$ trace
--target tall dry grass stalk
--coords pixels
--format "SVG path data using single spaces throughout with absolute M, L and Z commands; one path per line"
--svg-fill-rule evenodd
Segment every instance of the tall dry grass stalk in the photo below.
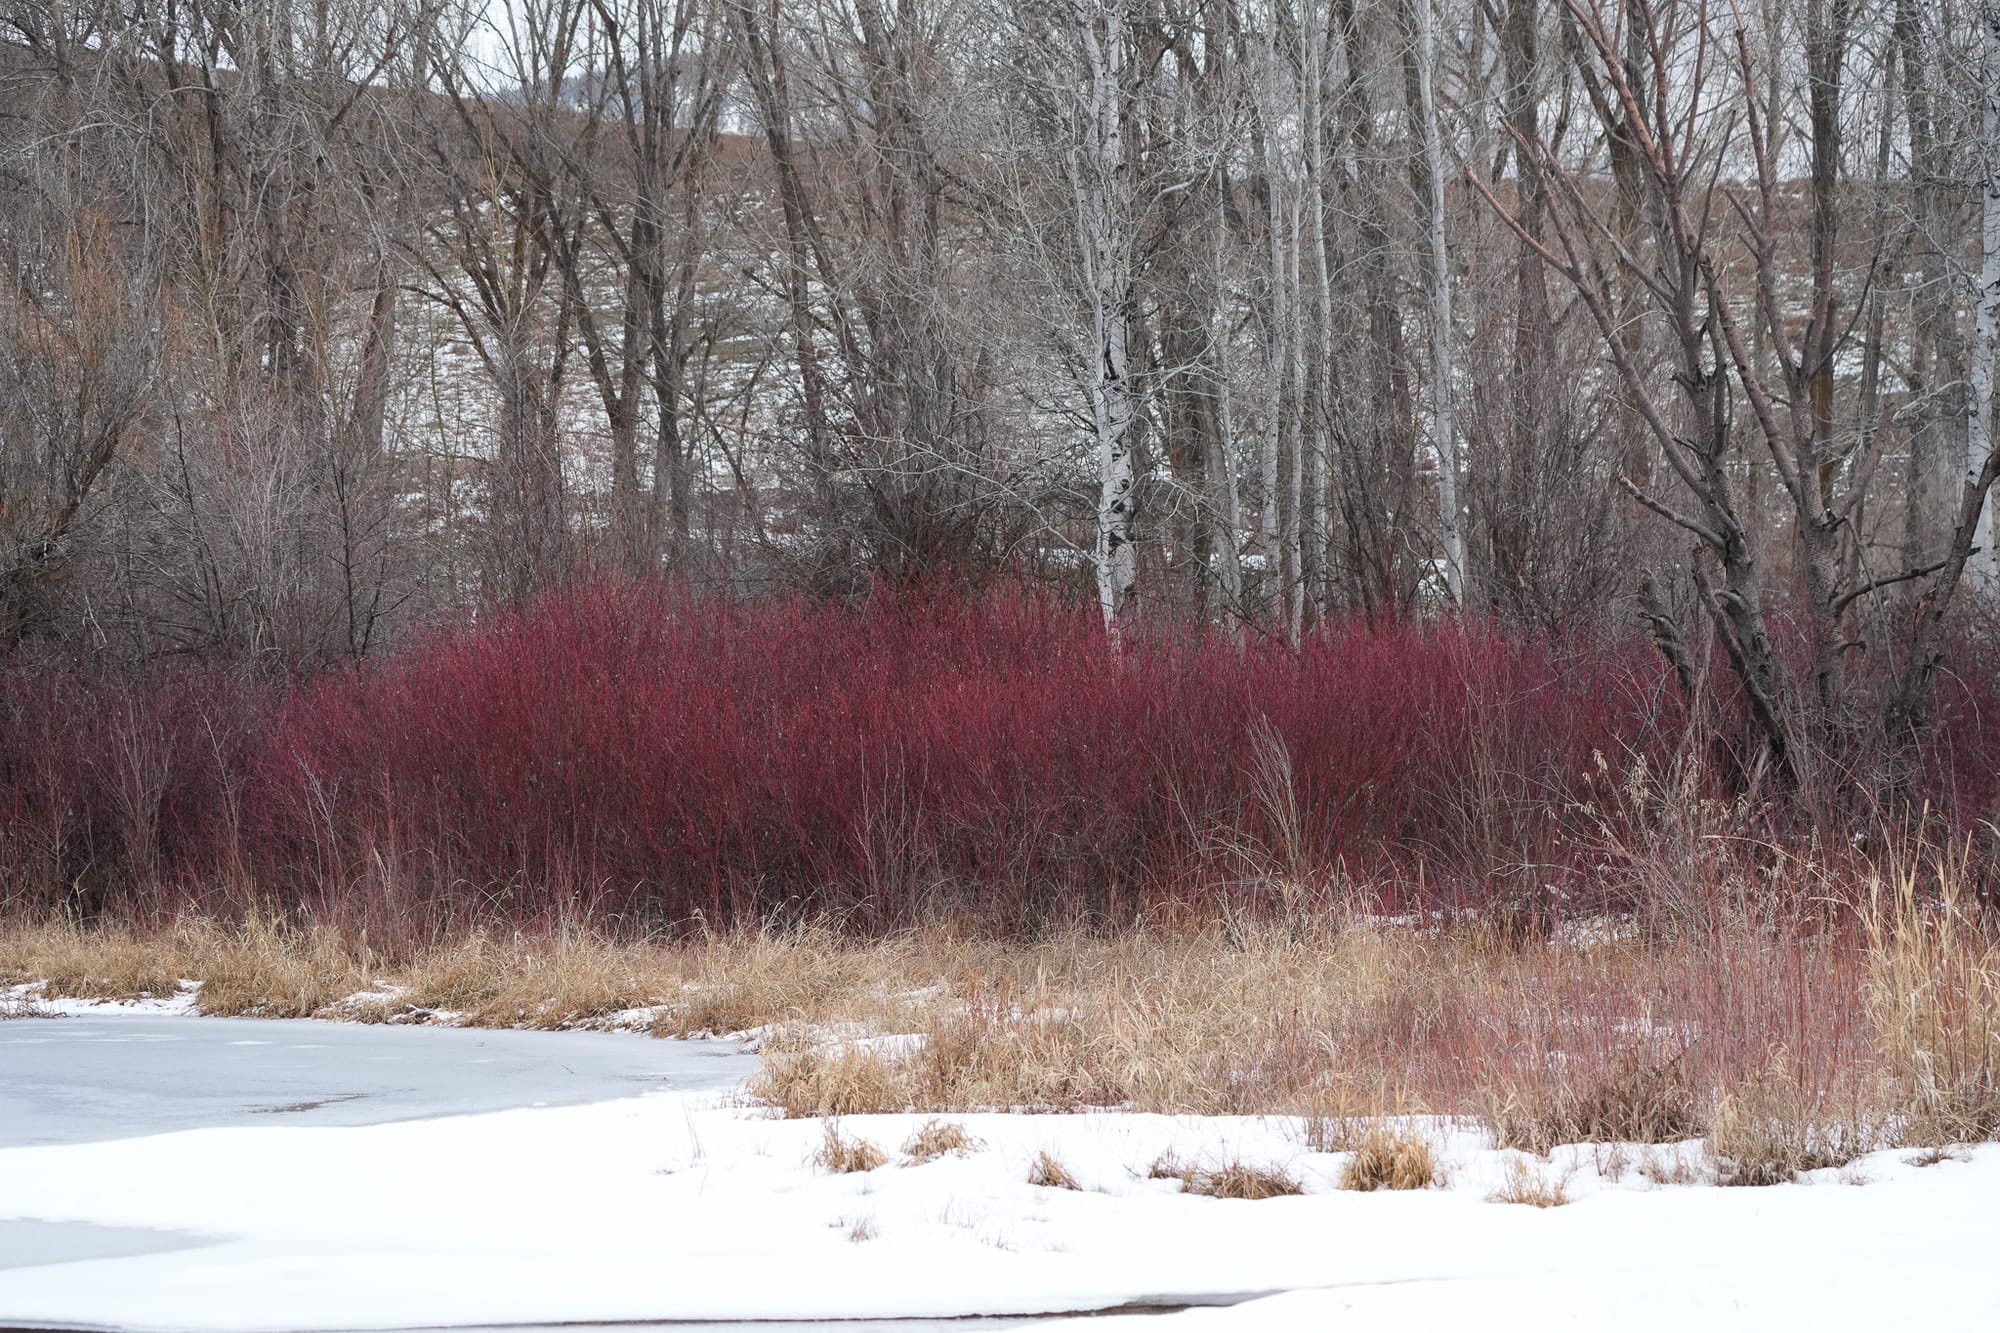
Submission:
M 1927 857 L 1902 857 L 1890 874 L 1875 882 L 1863 916 L 1868 942 L 1867 1010 L 1895 1090 L 1908 1141 L 1925 1145 L 1988 1139 L 2000 1133 L 2000 943 L 1991 920 L 1979 911 L 1963 858 L 1932 851 Z

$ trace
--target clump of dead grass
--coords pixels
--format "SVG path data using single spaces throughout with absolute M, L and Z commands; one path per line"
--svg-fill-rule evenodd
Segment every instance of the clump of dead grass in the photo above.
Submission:
M 812 1159 L 816 1167 L 829 1174 L 854 1174 L 872 1171 L 886 1164 L 887 1156 L 876 1144 L 858 1136 L 851 1138 L 844 1134 L 839 1121 L 830 1119 L 823 1126 L 822 1143 Z
M 1419 1190 L 1441 1185 L 1444 1181 L 1444 1173 L 1431 1142 L 1421 1133 L 1391 1124 L 1375 1124 L 1368 1129 L 1354 1148 L 1342 1175 L 1340 1185 L 1345 1190 L 1368 1192 L 1380 1190 Z
M 148 932 L 114 925 L 81 925 L 61 919 L 13 923 L 0 932 L 0 976 L 17 982 L 42 981 L 44 997 L 119 1000 L 171 997 L 188 981 L 200 982 L 197 1008 L 214 1015 L 308 1016 L 366 984 L 376 964 L 371 952 L 319 923 L 252 914 L 238 923 L 192 917 Z
M 146 931 L 55 922 L 0 924 L 0 979 L 45 983 L 48 997 L 166 995 L 198 979 L 201 1008 L 218 1013 L 437 1015 L 486 1026 L 591 1027 L 624 1010 L 650 1009 L 659 1034 L 757 1032 L 766 1060 L 750 1094 L 792 1116 L 1108 1107 L 1172 1114 L 1273 1114 L 1303 1116 L 1308 1147 L 1360 1154 L 1383 1115 L 1484 1115 L 1499 1143 L 1543 1155 L 1563 1142 L 1667 1143 L 1709 1135 L 1717 1173 L 1757 1180 L 1862 1149 L 1889 1123 L 1911 1144 L 1969 1141 L 2000 1134 L 2000 946 L 1949 868 L 1910 866 L 1887 875 L 1857 927 L 1799 926 L 1731 887 L 1713 911 L 1690 897 L 1672 932 L 1508 932 L 1458 916 L 1388 924 L 1289 899 L 1281 921 L 1240 913 L 1213 920 L 1191 911 L 1114 931 L 1083 925 L 1000 939 L 951 925 L 866 937 L 823 925 L 732 932 L 672 941 L 619 939 L 580 929 L 466 932 L 377 954 L 364 940 L 305 920 L 185 921 Z M 874 1049 L 859 1037 L 913 1034 L 906 1047 Z M 1763 1066 L 1777 1048 L 1789 1053 L 1782 1077 Z M 388 999 L 340 1004 L 373 988 Z
M 1182 1176 L 1184 1187 L 1187 1193 L 1216 1198 L 1255 1201 L 1303 1194 L 1305 1189 L 1297 1177 L 1284 1168 L 1256 1166 L 1239 1160 L 1227 1162 L 1215 1167 L 1190 1170 Z
M 909 1109 L 912 1101 L 909 1072 L 904 1062 L 868 1047 L 828 1046 L 812 1030 L 789 1030 L 768 1040 L 762 1047 L 762 1064 L 745 1089 L 751 1098 L 781 1110 L 787 1118 L 835 1117 L 862 1114 L 899 1112 Z
M 1039 1152 L 1029 1171 L 1027 1182 L 1033 1186 L 1076 1191 L 1082 1188 L 1065 1164 L 1049 1150 Z
M 904 1144 L 902 1150 L 910 1165 L 919 1165 L 947 1156 L 968 1155 L 982 1146 L 978 1140 L 968 1135 L 962 1125 L 933 1118 L 916 1130 Z

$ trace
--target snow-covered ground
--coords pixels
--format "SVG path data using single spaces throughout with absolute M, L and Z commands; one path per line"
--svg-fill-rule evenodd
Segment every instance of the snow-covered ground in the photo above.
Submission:
M 235 1124 L 113 1139 L 0 1149 L 0 1327 L 45 1325 L 204 1330 L 350 1329 L 610 1320 L 867 1318 L 1088 1310 L 1127 1303 L 1239 1302 L 1230 1306 L 1093 1321 L 1092 1328 L 1212 1333 L 1297 1329 L 1864 1329 L 2000 1327 L 1991 1224 L 2000 1206 L 2000 1147 L 1982 1147 L 1924 1166 L 1892 1151 L 1793 1185 L 1759 1190 L 1654 1182 L 1700 1160 L 1698 1145 L 1656 1152 L 1572 1149 L 1545 1163 L 1494 1151 L 1473 1131 L 1430 1125 L 1451 1176 L 1445 1189 L 1400 1194 L 1339 1192 L 1342 1155 L 1309 1151 L 1295 1122 L 1099 1113 L 954 1117 L 977 1143 L 969 1153 L 911 1165 L 901 1147 L 927 1116 L 856 1116 L 838 1129 L 880 1146 L 889 1161 L 873 1171 L 831 1176 L 814 1164 L 825 1127 L 773 1118 L 731 1092 L 666 1090 L 596 1102 L 372 1124 Z M 1254 1202 L 1194 1197 L 1152 1171 L 1162 1160 L 1209 1168 L 1237 1160 L 1291 1171 L 1308 1193 Z M 1568 1205 L 1545 1210 L 1488 1201 L 1519 1160 L 1543 1179 L 1567 1178 Z M 1078 1191 L 1028 1183 L 1044 1152 L 1075 1176 Z M 9 1022 L 2 1037 L 94 1018 Z M 97 1227 L 117 1244 L 61 1248 Z M 511 1035 L 584 1042 L 585 1034 L 484 1034 L 502 1044 Z M 41 1249 L 25 1252 L 26 1220 L 42 1222 Z M 0 1067 L 8 1095 L 21 1095 L 13 1069 Z

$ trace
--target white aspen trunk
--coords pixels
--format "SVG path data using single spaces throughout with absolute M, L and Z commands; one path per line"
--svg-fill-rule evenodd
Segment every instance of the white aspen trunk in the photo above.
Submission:
M 1291 285 L 1292 409 L 1301 416 L 1294 433 L 1292 449 L 1284 477 L 1285 498 L 1282 542 L 1286 569 L 1288 641 L 1295 646 L 1302 643 L 1306 597 L 1304 554 L 1304 465 L 1310 438 L 1303 417 L 1307 401 L 1301 247 L 1304 199 L 1294 197 L 1288 249 L 1289 280 Z
M 1136 554 L 1132 542 L 1132 513 L 1136 475 L 1129 430 L 1134 414 L 1129 374 L 1129 304 L 1131 261 L 1119 190 L 1125 164 L 1120 98 L 1126 51 L 1124 17 L 1113 4 L 1078 9 L 1076 22 L 1088 78 L 1079 167 L 1074 178 L 1080 251 L 1092 313 L 1091 409 L 1099 475 L 1096 540 L 1093 556 L 1100 609 L 1107 632 L 1115 645 L 1119 636 L 1119 618 L 1136 584 Z
M 1330 543 L 1329 472 L 1331 442 L 1328 430 L 1331 372 L 1332 304 L 1325 231 L 1325 162 L 1322 128 L 1325 40 L 1324 10 L 1318 3 L 1309 4 L 1306 33 L 1308 78 L 1303 103 L 1306 131 L 1308 238 L 1311 249 L 1316 302 L 1313 336 L 1310 340 L 1313 391 L 1305 405 L 1310 443 L 1305 484 L 1308 514 L 1304 540 L 1312 554 L 1310 594 L 1317 616 L 1325 617 L 1330 601 L 1329 547 Z
M 1982 256 L 1969 370 L 1970 389 L 1965 454 L 1966 486 L 1975 488 L 1992 449 L 1996 337 L 2000 335 L 2000 0 L 1986 0 L 1982 7 L 1982 112 L 1980 141 L 1983 185 Z M 1975 554 L 1970 563 L 1971 586 L 1977 596 L 1990 598 L 2000 591 L 2000 552 L 1994 551 L 1995 503 L 1990 494 L 1979 513 L 1974 538 Z
M 1274 116 L 1263 114 L 1264 157 L 1271 294 L 1271 308 L 1266 340 L 1267 420 L 1260 463 L 1262 491 L 1260 530 L 1268 574 L 1275 575 L 1281 562 L 1278 545 L 1280 476 L 1286 384 L 1288 375 L 1287 352 L 1289 316 L 1286 300 L 1283 211 L 1279 189 L 1284 175 Z M 1274 47 L 1268 52 L 1266 98 L 1275 98 L 1276 58 Z M 1269 112 L 1265 101 L 1259 111 Z
M 1241 642 L 1243 622 L 1243 584 L 1239 545 L 1242 539 L 1242 509 L 1234 456 L 1235 431 L 1227 343 L 1229 330 L 1225 301 L 1225 272 L 1223 249 L 1226 225 L 1220 193 L 1213 239 L 1214 296 L 1210 315 L 1210 338 L 1217 417 L 1217 458 L 1208 461 L 1211 484 L 1220 488 L 1215 538 L 1218 563 L 1218 577 L 1232 639 Z
M 1413 0 L 1418 8 L 1417 86 L 1428 193 L 1426 212 L 1432 311 L 1432 441 L 1437 460 L 1440 531 L 1448 593 L 1454 606 L 1464 606 L 1465 553 L 1457 490 L 1458 465 L 1452 404 L 1451 307 L 1450 272 L 1445 230 L 1444 164 L 1434 88 L 1437 48 L 1436 15 L 1432 0 Z

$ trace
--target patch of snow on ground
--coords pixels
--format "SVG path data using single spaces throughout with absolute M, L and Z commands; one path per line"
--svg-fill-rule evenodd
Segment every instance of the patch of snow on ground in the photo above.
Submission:
M 836 1130 L 880 1147 L 889 1163 L 871 1172 L 828 1176 L 814 1164 L 828 1126 L 743 1105 L 740 1094 L 670 1092 L 586 1105 L 349 1127 L 245 1126 L 0 1151 L 0 1226 L 35 1221 L 198 1238 L 199 1248 L 0 1267 L 0 1326 L 54 1324 L 190 1331 L 367 1329 L 570 1321 L 871 1318 L 1068 1312 L 1135 1303 L 1243 1302 L 1171 1315 L 1104 1319 L 1104 1333 L 1281 1333 L 1295 1329 L 1862 1329 L 2000 1326 L 2000 1287 L 1989 1280 L 1991 1220 L 2000 1204 L 2000 1144 L 1930 1161 L 1901 1149 L 1773 1189 L 1659 1183 L 1705 1177 L 1700 1145 L 1567 1147 L 1546 1160 L 1493 1150 L 1486 1135 L 1438 1120 L 1408 1125 L 1432 1137 L 1449 1176 L 1444 1188 L 1412 1193 L 1342 1193 L 1343 1154 L 1310 1150 L 1303 1124 L 1286 1118 L 1174 1117 L 1114 1112 L 948 1116 L 974 1140 L 973 1151 L 914 1165 L 903 1147 L 933 1116 L 852 1116 Z M 1289 1172 L 1304 1194 L 1252 1202 L 1190 1196 L 1173 1176 L 1239 1162 Z M 1570 1203 L 1545 1210 L 1490 1200 L 1516 1170 L 1564 1183 Z M 1080 1189 L 1028 1183 L 1042 1154 L 1055 1158 Z
M 1970 1328 L 2000 1314 L 2000 1293 L 1987 1281 L 1989 1220 L 2000 1197 L 2000 1147 L 1919 1168 L 1903 1153 L 1878 1153 L 1853 1171 L 1768 1190 L 1657 1186 L 1635 1170 L 1609 1180 L 1602 1151 L 1568 1150 L 1537 1169 L 1567 1175 L 1571 1204 L 1547 1211 L 1487 1201 L 1517 1154 L 1491 1152 L 1481 1134 L 1445 1131 L 1440 1146 L 1452 1176 L 1446 1189 L 1407 1194 L 1340 1193 L 1341 1155 L 1307 1151 L 1296 1121 L 1104 1114 L 951 1116 L 979 1143 L 973 1152 L 913 1166 L 899 1149 L 929 1116 L 854 1116 L 838 1130 L 882 1147 L 890 1164 L 871 1172 L 829 1177 L 812 1164 L 825 1128 L 693 1094 L 665 1094 L 593 1105 L 352 1128 L 235 1128 L 0 1153 L 0 1216 L 219 1236 L 204 1249 L 0 1270 L 0 1322 L 217 1330 L 362 1328 L 567 1320 L 873 1317 L 1047 1312 L 1286 1291 L 1231 1310 L 1195 1311 L 1146 1328 L 1208 1333 L 1249 1329 L 1604 1326 L 1627 1328 L 1910 1328 L 1930 1319 Z M 1150 1171 L 1163 1158 L 1199 1168 L 1237 1160 L 1291 1171 L 1308 1193 L 1253 1203 L 1192 1197 Z M 1027 1179 L 1041 1153 L 1059 1159 L 1082 1189 L 1035 1187 Z

